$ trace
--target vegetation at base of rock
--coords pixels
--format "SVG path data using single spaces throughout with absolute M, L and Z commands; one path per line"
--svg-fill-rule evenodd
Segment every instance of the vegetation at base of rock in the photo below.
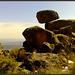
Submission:
M 75 58 L 74 60 L 75 56 L 75 53 L 73 52 L 71 52 L 67 54 L 65 54 L 65 57 L 62 52 L 58 53 L 58 55 L 61 60 L 59 62 L 58 66 L 53 66 L 51 65 L 50 67 L 48 66 L 47 68 L 40 66 L 37 70 L 31 71 L 27 69 L 26 70 L 26 66 L 20 67 L 20 65 L 19 64 L 24 62 L 19 62 L 15 60 L 20 57 L 18 57 L 19 49 L 16 48 L 12 50 L 11 49 L 9 53 L 1 54 L 0 55 L 0 74 L 74 74 L 75 72 L 75 63 L 73 64 L 68 64 L 67 61 L 70 60 L 74 62 L 75 62 Z M 63 66 L 67 66 L 70 68 L 67 70 L 63 71 L 63 67 L 62 69 Z M 19 50 L 24 52 L 23 49 L 21 49 Z M 21 51 L 21 56 L 22 58 L 22 54 L 24 56 L 22 53 Z M 33 56 L 33 53 L 30 54 Z M 50 55 L 48 53 L 45 54 Z M 42 65 L 44 64 L 43 62 Z M 52 64 L 53 63 L 49 63 L 51 64 Z M 28 55 L 29 57 L 29 54 Z
M 0 74 L 28 74 L 28 73 L 24 68 L 20 68 L 19 66 L 19 62 L 16 61 L 17 55 L 17 53 L 19 49 L 16 48 L 12 50 L 11 49 L 10 53 L 0 54 Z M 1 52 L 3 51 L 1 50 L 0 50 Z M 25 71 L 24 72 L 24 70 L 25 70 Z
M 16 48 L 10 51 L 10 54 L 13 58 L 17 58 L 18 56 L 18 52 L 19 50 L 20 49 Z

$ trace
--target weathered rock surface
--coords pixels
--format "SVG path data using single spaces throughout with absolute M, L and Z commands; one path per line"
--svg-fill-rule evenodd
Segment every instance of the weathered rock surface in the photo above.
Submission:
M 71 41 L 74 46 L 75 44 L 75 38 L 72 37 L 72 41 Z
M 71 47 L 74 53 L 75 51 L 75 38 L 72 37 L 71 43 Z
M 55 45 L 61 43 L 64 45 L 70 45 L 70 38 L 68 36 L 61 34 L 58 34 L 54 35 L 54 36 L 52 40 L 54 45 L 55 43 Z
M 61 43 L 57 43 L 59 44 L 56 44 L 54 48 L 53 53 L 57 53 L 62 51 L 64 49 L 64 45 Z
M 38 12 L 37 11 L 37 16 L 36 16 L 40 24 L 41 23 L 45 23 L 50 21 L 55 20 L 59 18 L 59 16 L 57 12 L 52 10 L 43 10 Z
M 72 37 L 74 37 L 75 39 L 75 33 L 73 31 L 72 33 Z
M 25 36 L 26 41 L 28 44 L 29 45 L 32 47 L 37 48 L 41 46 L 43 42 L 50 42 L 51 44 L 52 38 L 54 35 L 54 33 L 53 32 L 42 28 L 37 26 L 35 26 L 33 27 L 27 28 L 23 33 L 24 38 Z
M 59 60 L 59 58 L 57 54 L 47 53 L 29 53 L 31 54 L 27 54 L 27 59 L 25 59 L 24 64 L 21 65 L 20 67 L 21 67 L 25 66 L 26 68 L 27 69 L 31 71 L 34 71 L 39 69 L 39 67 L 43 66 L 41 67 L 48 69 L 49 67 L 49 70 L 51 66 L 58 66 Z
M 60 30 L 61 27 L 71 26 L 72 28 L 72 32 L 75 32 L 75 20 L 68 20 L 60 19 L 58 20 L 52 21 L 45 24 L 45 29 L 52 30 L 50 31 L 56 30 Z
M 47 42 L 43 42 L 43 43 L 40 47 L 38 52 L 43 53 L 52 52 L 54 49 L 54 44 L 51 44 Z
M 70 36 L 72 36 L 72 27 L 71 26 L 67 26 L 65 27 L 61 27 L 60 30 L 60 34 L 64 34 Z

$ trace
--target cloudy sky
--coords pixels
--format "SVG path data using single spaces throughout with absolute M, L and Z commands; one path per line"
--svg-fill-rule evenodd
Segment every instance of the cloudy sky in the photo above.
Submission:
M 4 2 L 0 1 L 0 39 L 23 39 L 22 32 L 27 28 L 33 26 L 39 26 L 44 28 L 44 24 L 42 24 L 38 23 L 36 16 L 36 13 L 41 10 L 53 10 L 57 11 L 61 19 L 74 19 L 75 17 L 75 1 L 2 1 Z

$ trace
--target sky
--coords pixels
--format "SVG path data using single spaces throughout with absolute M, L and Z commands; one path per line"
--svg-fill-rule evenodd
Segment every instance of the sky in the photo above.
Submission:
M 44 10 L 53 10 L 57 12 L 58 12 L 58 13 L 60 17 L 60 19 L 74 19 L 75 17 L 75 1 L 0 1 L 0 39 L 24 39 L 23 35 L 22 34 L 23 31 L 27 28 L 33 26 L 39 26 L 43 28 L 44 28 L 44 25 L 46 24 L 40 24 L 37 19 L 36 17 L 36 13 L 39 11 Z

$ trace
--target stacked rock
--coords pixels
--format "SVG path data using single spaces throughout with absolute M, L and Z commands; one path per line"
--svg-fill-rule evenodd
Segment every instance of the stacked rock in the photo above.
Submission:
M 59 16 L 57 12 L 52 10 L 44 10 L 37 12 L 36 18 L 37 17 L 39 23 L 45 23 L 45 29 L 42 28 L 37 26 L 32 27 L 25 29 L 23 33 L 22 33 L 26 40 L 23 44 L 23 46 L 25 49 L 26 50 L 30 52 L 33 52 L 33 50 L 37 50 L 37 52 L 54 52 L 55 49 L 56 51 L 58 47 L 59 49 L 57 50 L 64 49 L 65 47 L 66 45 L 66 47 L 71 45 L 73 38 L 72 40 L 72 36 L 74 39 L 74 34 L 73 36 L 72 32 L 75 32 L 75 20 L 69 20 L 59 19 Z

